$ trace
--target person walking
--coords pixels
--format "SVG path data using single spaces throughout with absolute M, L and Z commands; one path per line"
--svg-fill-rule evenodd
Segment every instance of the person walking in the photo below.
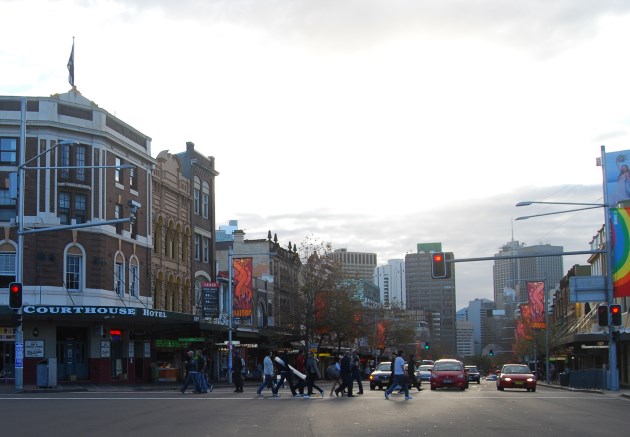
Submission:
M 416 376 L 416 363 L 414 354 L 410 354 L 407 364 L 407 379 L 409 383 L 410 387 L 416 387 L 418 391 L 422 391 L 421 385 L 421 381 L 418 380 Z
M 275 392 L 277 393 L 281 386 L 284 386 L 284 382 L 287 381 L 293 397 L 298 397 L 299 395 L 296 391 L 296 387 L 293 382 L 293 374 L 289 367 L 289 363 L 288 350 L 285 349 L 279 357 L 281 363 L 276 360 L 280 374 L 280 379 L 276 387 Z
M 296 358 L 296 369 L 302 374 L 306 375 L 306 368 L 304 352 L 300 349 Z M 306 383 L 305 379 L 298 378 L 297 387 L 300 395 L 304 396 L 304 390 Z
M 272 391 L 272 396 L 275 397 L 281 396 L 276 392 L 274 392 L 274 383 L 273 379 L 274 375 L 274 368 L 272 359 L 273 351 L 270 350 L 268 354 L 263 361 L 263 381 L 257 390 L 257 395 L 262 397 L 262 390 L 269 387 Z
M 195 393 L 202 393 L 198 384 L 197 373 L 197 365 L 196 361 L 194 357 L 194 352 L 192 351 L 188 351 L 185 360 L 185 364 L 186 376 L 184 384 L 180 389 L 181 393 L 185 393 L 190 383 L 193 383 L 195 387 Z
M 351 364 L 350 353 L 346 351 L 343 357 L 340 362 L 340 375 L 342 382 L 341 386 L 335 390 L 335 394 L 342 393 L 346 389 L 348 393 L 346 397 L 355 397 L 352 393 L 353 387 L 353 383 L 351 369 Z
M 357 394 L 362 396 L 363 392 L 363 388 L 361 379 L 360 358 L 356 349 L 352 352 L 351 363 L 351 377 L 352 381 L 357 381 L 358 390 Z
M 390 395 L 393 391 L 396 386 L 399 385 L 404 388 L 405 396 L 405 400 L 411 400 L 412 398 L 409 394 L 408 385 L 407 387 L 406 381 L 405 368 L 404 370 L 405 362 L 403 356 L 404 353 L 403 350 L 399 350 L 396 358 L 394 364 L 393 382 L 388 389 L 384 392 L 385 399 L 388 400 Z
M 313 388 L 319 391 L 322 398 L 324 397 L 324 391 L 320 387 L 315 384 L 315 380 L 321 378 L 320 372 L 318 366 L 318 362 L 313 353 L 309 351 L 307 360 L 306 365 L 306 381 L 308 390 L 306 395 L 303 397 L 308 398 L 313 395 Z
M 342 382 L 340 378 L 340 357 L 336 355 L 334 361 L 327 369 L 327 376 L 333 380 L 333 384 L 330 391 L 330 397 L 332 397 L 334 392 L 338 397 L 339 395 L 335 389 L 337 386 L 341 386 Z
M 201 350 L 197 350 L 195 354 L 195 360 L 197 368 L 197 380 L 199 388 L 200 393 L 208 393 L 208 385 L 205 376 L 207 365 L 206 359 Z
M 243 376 L 244 364 L 244 360 L 241 356 L 240 350 L 237 350 L 233 359 L 233 380 L 235 387 L 234 393 L 242 393 L 244 387 Z

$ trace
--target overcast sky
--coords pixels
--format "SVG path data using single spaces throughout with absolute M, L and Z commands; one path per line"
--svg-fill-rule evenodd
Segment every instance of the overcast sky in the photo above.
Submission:
M 602 202 L 602 168 L 595 165 L 603 144 L 608 152 L 629 149 L 630 1 L 553 0 L 506 1 L 502 0 L 108 0 L 1 0 L 0 95 L 46 96 L 69 91 L 66 65 L 75 36 L 75 85 L 84 96 L 152 138 L 153 156 L 166 149 L 177 154 L 191 140 L 202 153 L 216 157 L 217 171 L 217 224 L 236 219 L 248 238 L 266 238 L 268 229 L 277 234 L 281 244 L 298 243 L 310 236 L 350 251 L 376 252 L 379 264 L 415 251 L 417 242 L 439 242 L 458 259 L 491 256 L 513 238 L 531 246 L 539 243 L 565 246 L 566 251 L 589 250 L 589 243 L 603 223 L 603 209 L 518 221 L 515 217 L 554 211 L 552 207 L 515 208 L 517 201 Z M 476 297 L 492 299 L 492 262 L 457 263 L 457 309 Z M 565 272 L 572 264 L 585 264 L 587 256 L 565 257 Z

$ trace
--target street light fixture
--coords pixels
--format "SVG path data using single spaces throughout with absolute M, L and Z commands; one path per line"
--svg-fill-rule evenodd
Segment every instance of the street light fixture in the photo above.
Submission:
M 555 214 L 585 210 L 599 208 L 605 208 L 606 258 L 607 296 L 608 306 L 614 303 L 613 279 L 612 260 L 612 247 L 610 217 L 610 206 L 606 204 L 588 203 L 560 202 L 532 201 L 523 201 L 516 204 L 517 207 L 535 204 L 568 205 L 583 206 L 583 208 L 562 211 L 521 217 L 514 220 L 522 220 L 530 218 Z M 609 378 L 609 388 L 614 391 L 619 391 L 619 377 L 617 365 L 616 344 L 613 334 L 612 328 L 609 333 L 609 367 L 610 371 Z M 607 189 L 605 181 L 606 169 L 603 163 L 603 182 L 604 199 L 607 199 Z M 602 146 L 602 157 L 601 162 L 605 163 L 605 159 L 604 146 Z

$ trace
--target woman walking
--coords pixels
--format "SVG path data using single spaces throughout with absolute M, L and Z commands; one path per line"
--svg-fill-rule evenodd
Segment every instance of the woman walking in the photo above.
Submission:
M 324 396 L 324 391 L 320 387 L 315 384 L 315 380 L 321 377 L 318 366 L 318 361 L 314 356 L 312 352 L 308 352 L 308 358 L 306 363 L 307 377 L 306 379 L 308 388 L 307 395 L 303 396 L 309 398 L 313 393 L 313 387 L 320 392 L 322 399 Z

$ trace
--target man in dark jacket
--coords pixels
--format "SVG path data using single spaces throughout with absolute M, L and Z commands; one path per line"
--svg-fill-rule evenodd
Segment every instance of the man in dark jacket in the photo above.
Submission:
M 195 359 L 193 351 L 188 351 L 185 360 L 186 377 L 184 385 L 180 389 L 181 393 L 185 393 L 188 387 L 191 382 L 195 385 L 195 393 L 201 393 L 197 377 L 197 363 Z
M 242 393 L 244 388 L 243 375 L 243 360 L 239 350 L 237 350 L 233 360 L 233 380 L 235 387 L 234 392 L 238 393 Z
M 292 371 L 288 368 L 289 363 L 288 350 L 285 349 L 282 354 L 278 355 L 281 362 L 277 361 L 279 372 L 280 370 L 280 379 L 276 387 L 275 393 L 277 393 L 280 387 L 284 384 L 285 380 L 288 382 L 291 392 L 294 397 L 298 397 L 299 396 L 296 391 L 296 387 L 293 382 Z
M 336 395 L 337 395 L 347 388 L 348 397 L 355 397 L 352 393 L 353 385 L 351 366 L 351 361 L 349 352 L 345 352 L 343 357 L 340 362 L 340 374 L 342 381 L 342 385 L 334 391 Z

